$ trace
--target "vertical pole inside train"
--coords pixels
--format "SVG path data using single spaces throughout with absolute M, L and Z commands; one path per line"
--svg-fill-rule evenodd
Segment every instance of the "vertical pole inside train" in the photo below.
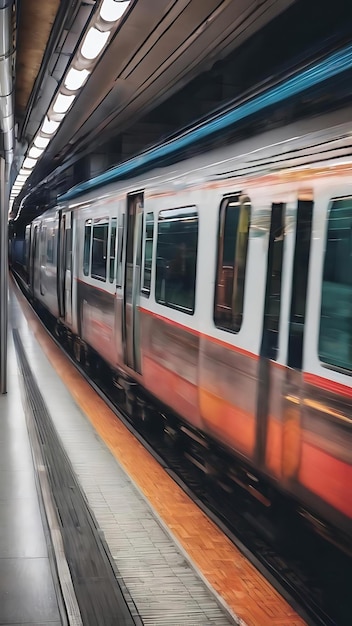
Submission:
M 7 337 L 8 315 L 8 205 L 6 189 L 5 170 L 5 162 L 3 158 L 0 158 L 0 393 L 4 395 L 7 391 Z

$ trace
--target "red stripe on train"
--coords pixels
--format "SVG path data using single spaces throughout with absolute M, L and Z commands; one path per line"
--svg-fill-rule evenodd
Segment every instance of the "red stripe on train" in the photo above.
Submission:
M 304 381 L 316 387 L 322 388 L 326 390 L 334 393 L 339 394 L 352 398 L 352 387 L 345 385 L 341 383 L 337 382 L 309 373 L 304 373 Z

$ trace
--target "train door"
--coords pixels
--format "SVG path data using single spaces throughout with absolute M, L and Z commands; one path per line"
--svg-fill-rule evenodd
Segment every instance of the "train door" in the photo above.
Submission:
M 127 213 L 125 225 L 125 276 L 124 285 L 123 320 L 124 360 L 127 366 L 140 373 L 139 313 L 140 276 L 141 270 L 141 253 L 143 210 L 143 193 L 139 192 L 134 194 L 129 194 L 127 198 Z
M 257 399 L 257 439 L 256 457 L 259 465 L 278 477 L 292 473 L 294 469 L 293 458 L 297 458 L 296 449 L 299 444 L 297 437 L 297 419 L 299 419 L 299 398 L 301 386 L 307 281 L 310 249 L 313 200 L 311 192 L 303 192 L 293 202 L 291 197 L 287 202 L 273 202 L 272 207 L 267 260 L 266 287 L 263 316 L 263 324 L 259 368 L 259 383 Z M 294 407 L 286 404 L 291 397 Z M 284 440 L 291 437 L 290 445 Z M 288 450 L 291 458 L 284 457 Z
M 68 324 L 72 324 L 72 213 L 70 212 L 64 214 L 60 209 L 59 216 L 58 243 L 57 266 L 58 303 L 59 307 L 59 316 L 65 320 Z

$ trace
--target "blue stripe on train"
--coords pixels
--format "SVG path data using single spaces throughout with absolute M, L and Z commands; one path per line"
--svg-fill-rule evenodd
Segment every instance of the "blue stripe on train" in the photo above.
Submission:
M 243 120 L 253 114 L 264 110 L 270 106 L 284 101 L 339 74 L 352 68 L 352 46 L 350 45 L 305 70 L 245 102 L 237 106 L 231 110 L 207 121 L 162 145 L 156 146 L 92 179 L 76 186 L 60 197 L 60 201 L 67 201 L 77 197 L 82 193 L 114 181 L 127 174 L 132 174 L 140 168 L 149 165 L 162 158 L 174 154 L 178 151 L 231 126 L 235 123 Z

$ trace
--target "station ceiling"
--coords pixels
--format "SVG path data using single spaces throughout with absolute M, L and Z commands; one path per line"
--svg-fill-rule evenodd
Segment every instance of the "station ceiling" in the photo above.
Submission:
M 10 182 L 14 181 L 42 124 L 58 93 L 62 90 L 64 77 L 80 56 L 87 32 L 92 25 L 99 22 L 104 2 L 123 5 L 126 10 L 116 23 L 101 26 L 110 30 L 109 39 L 83 87 L 77 92 L 76 97 L 14 203 L 12 217 L 16 215 L 21 202 L 26 196 L 26 211 L 29 217 L 42 210 L 70 187 L 97 174 L 177 132 L 237 98 L 255 85 L 259 88 L 268 80 L 275 80 L 279 72 L 291 72 L 294 63 L 304 63 L 310 54 L 318 55 L 350 38 L 352 3 L 340 0 L 242 0 L 86 0 L 0 0 L 0 4 L 13 2 L 17 10 L 14 34 L 16 44 L 14 104 L 16 139 Z
M 22 194 L 59 168 L 68 167 L 82 160 L 83 155 L 89 155 L 89 162 L 81 176 L 88 176 L 97 169 L 119 161 L 139 149 L 142 135 L 145 145 L 173 130 L 176 124 L 171 115 L 160 119 L 151 118 L 138 127 L 137 122 L 164 102 L 202 72 L 207 71 L 288 7 L 295 0 L 168 0 L 131 0 L 126 11 L 114 29 L 104 52 L 36 166 Z M 13 180 L 41 124 L 66 71 L 80 44 L 90 19 L 100 10 L 103 0 L 20 0 L 18 4 L 15 103 L 15 115 L 17 138 L 12 176 Z M 182 125 L 182 114 L 178 113 L 177 123 Z M 108 141 L 110 146 L 108 155 L 105 146 Z

